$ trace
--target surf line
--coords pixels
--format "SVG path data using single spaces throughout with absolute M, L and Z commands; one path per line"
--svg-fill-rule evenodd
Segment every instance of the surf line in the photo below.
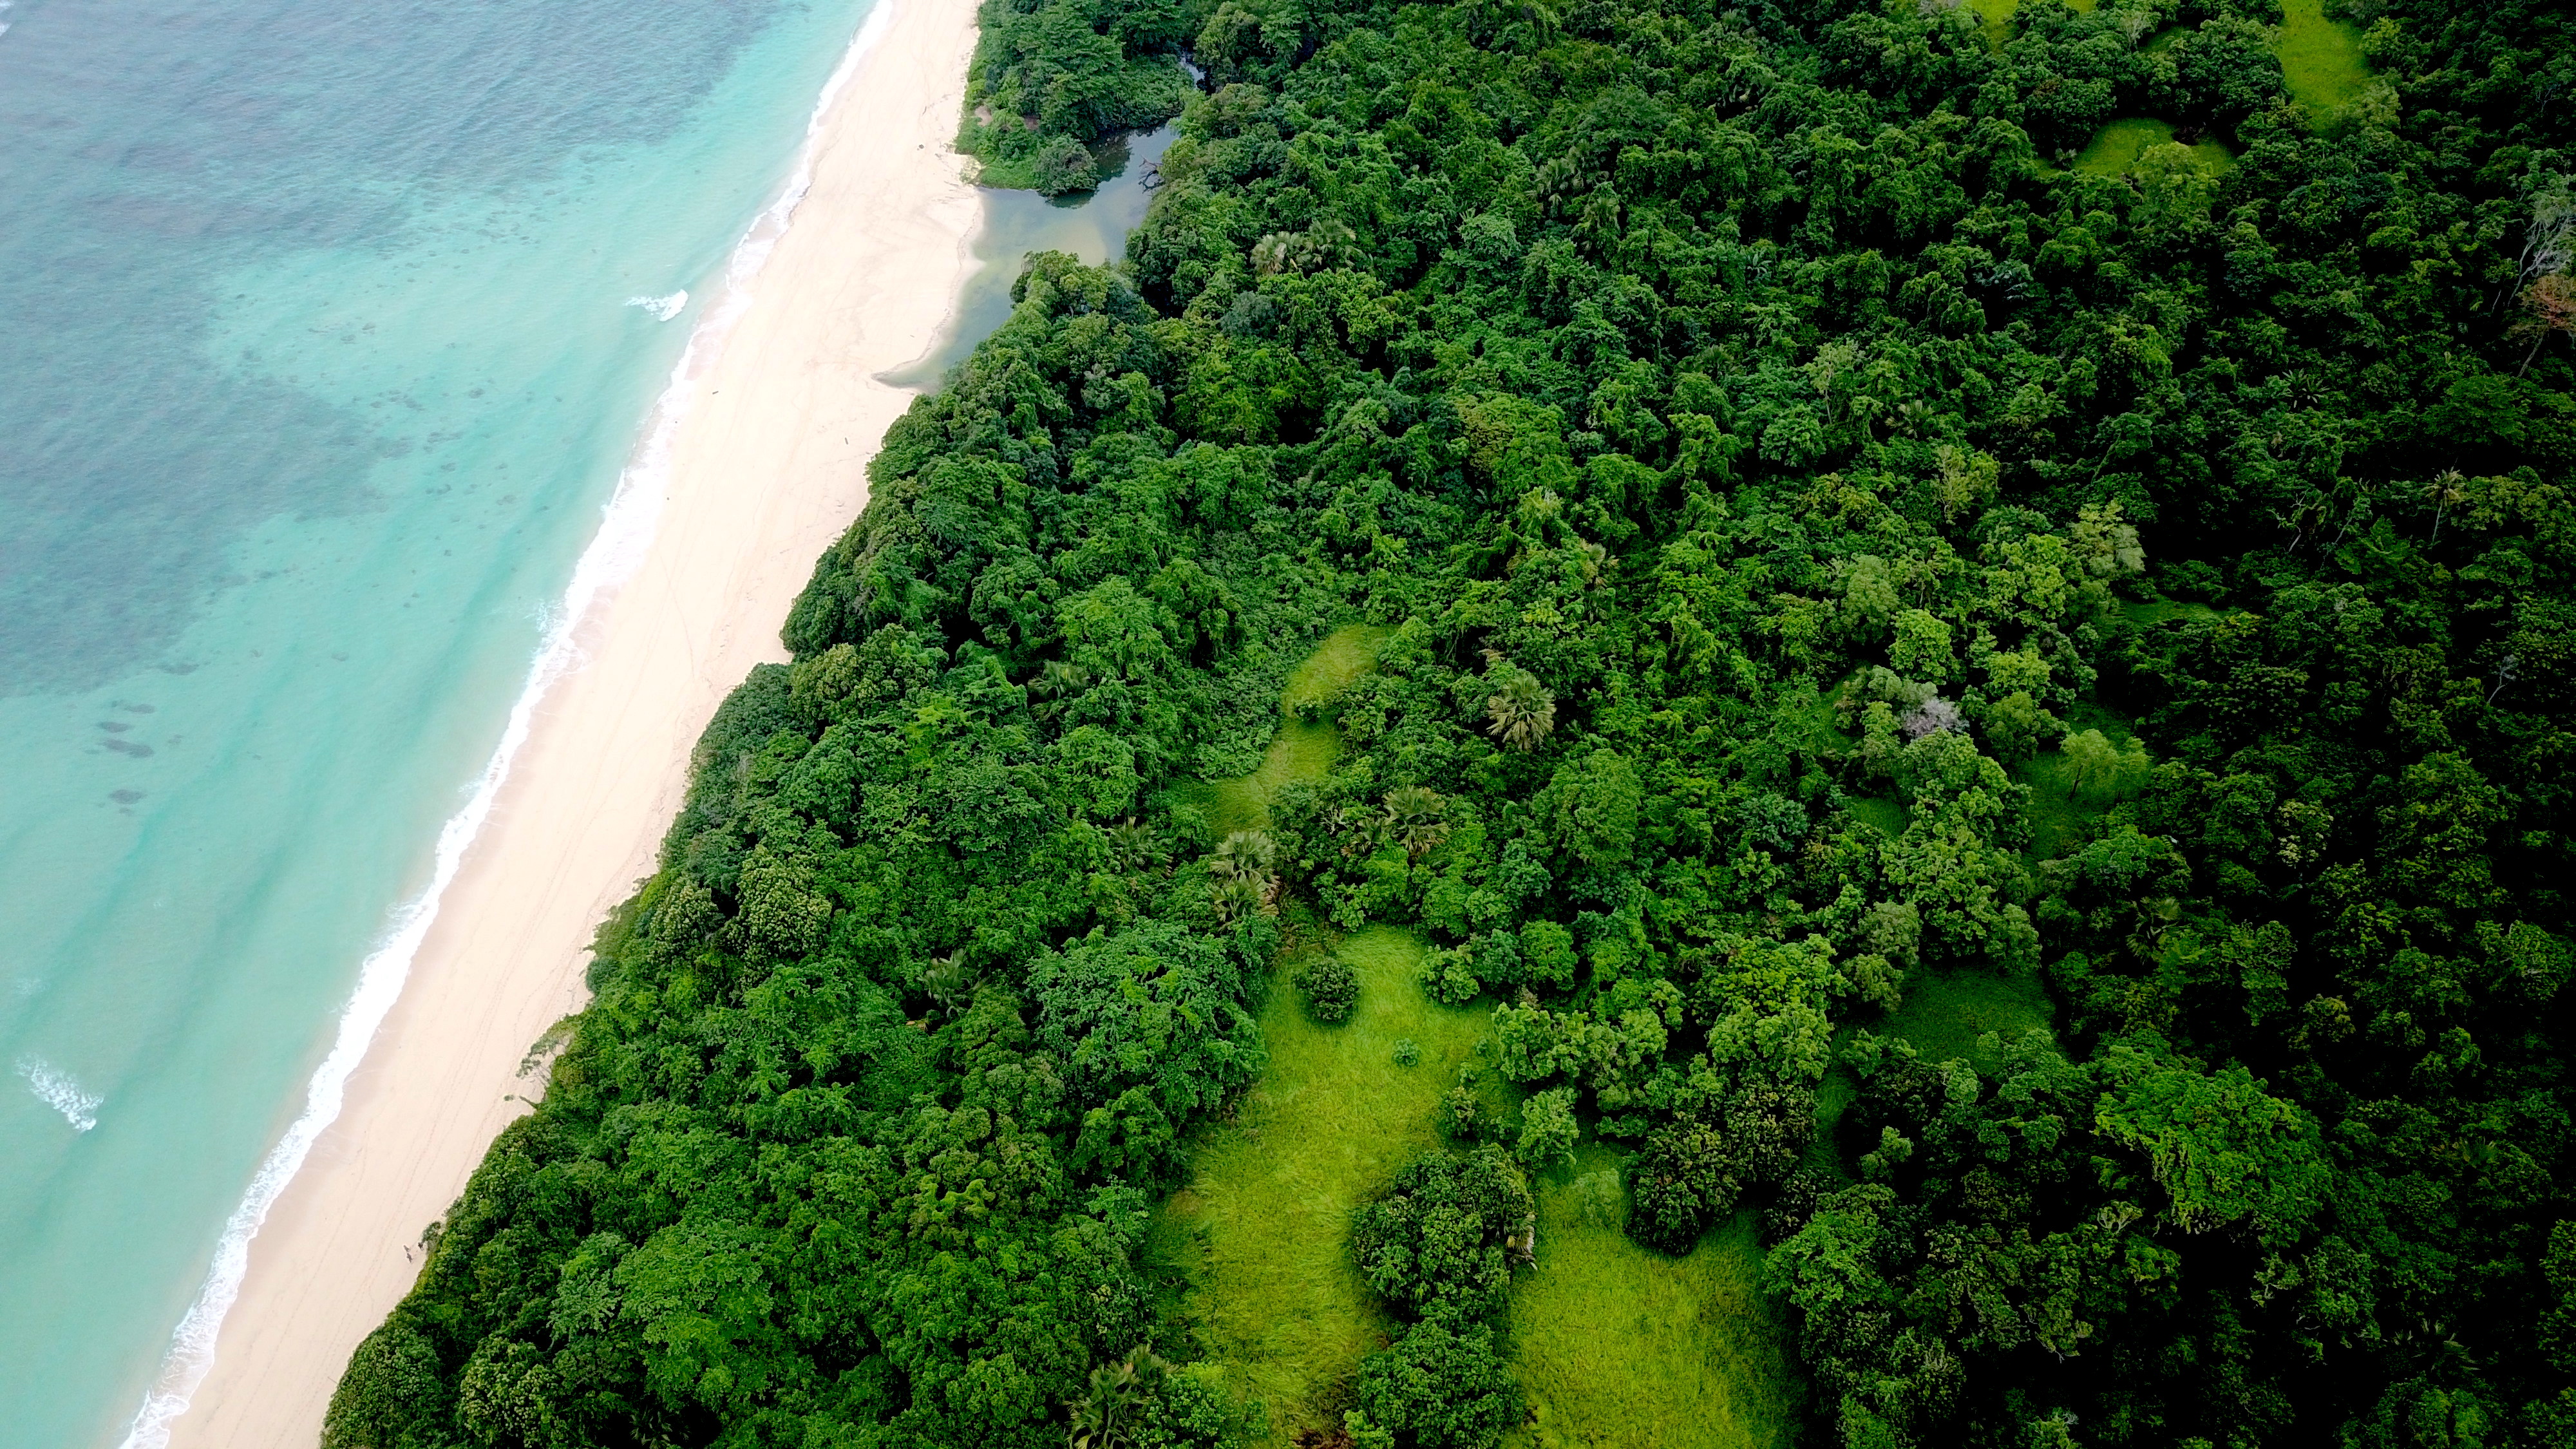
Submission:
M 76 1133 L 87 1133 L 97 1126 L 96 1110 L 104 1104 L 104 1098 L 84 1090 L 70 1077 L 40 1058 L 31 1056 L 19 1061 L 18 1071 L 38 1098 L 63 1116 Z
M 596 602 L 632 575 L 650 546 L 667 496 L 670 453 L 696 383 L 751 300 L 751 288 L 809 189 L 825 118 L 842 89 L 890 26 L 898 0 L 876 0 L 816 100 L 793 170 L 775 199 L 756 216 L 727 259 L 722 297 L 695 328 L 648 420 L 643 438 L 603 508 L 601 528 L 579 558 L 564 596 L 541 620 L 541 641 L 499 741 L 462 808 L 441 827 L 430 883 L 393 913 L 386 932 L 361 965 L 357 985 L 342 1012 L 332 1048 L 307 1085 L 305 1108 L 264 1159 L 225 1225 L 199 1293 L 177 1326 L 157 1377 L 132 1420 L 121 1449 L 166 1449 L 172 1428 L 213 1366 L 218 1333 L 247 1273 L 250 1246 L 275 1203 L 344 1106 L 346 1084 L 397 1000 L 444 895 L 489 815 L 549 688 L 585 660 L 576 632 Z
M 660 322 L 669 322 L 686 307 L 690 294 L 685 288 L 665 296 L 658 297 L 646 295 L 632 296 L 625 300 L 624 306 L 643 310 Z

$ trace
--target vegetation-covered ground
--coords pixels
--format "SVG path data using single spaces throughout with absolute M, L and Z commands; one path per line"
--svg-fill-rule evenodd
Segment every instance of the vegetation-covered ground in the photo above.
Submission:
M 1033 257 L 1009 322 L 888 434 L 864 516 L 822 561 L 784 629 L 794 663 L 757 670 L 711 725 L 655 875 L 602 932 L 583 1013 L 533 1114 L 510 1128 L 442 1224 L 416 1289 L 356 1354 L 330 1412 L 330 1449 L 630 1446 L 1212 1449 L 1295 1427 L 1331 1449 L 1483 1449 L 1513 1437 L 1886 1446 L 2544 1446 L 2576 1441 L 2576 1126 L 2568 1115 L 2576 848 L 2576 20 L 2542 0 L 2338 0 L 2334 15 L 2264 0 L 2032 0 L 2005 17 L 1905 0 L 995 3 L 965 133 L 995 176 L 1079 190 L 1109 135 L 1179 113 L 1149 211 L 1115 267 Z M 1295 663 L 1356 622 L 1376 662 L 1281 723 Z M 2116 168 L 2071 164 L 2124 117 L 2164 123 Z M 1459 1096 L 1439 1074 L 1475 1050 L 1489 1077 Z
M 2003 1064 L 2003 1052 L 1982 1040 L 1991 1034 L 2001 1042 L 2018 1041 L 2032 1030 L 2047 1031 L 2053 1016 L 2044 983 L 2034 975 L 2010 976 L 1971 968 L 1924 972 L 1905 982 L 1902 1004 L 1875 1030 L 1904 1041 L 1924 1059 L 1936 1063 L 1962 1058 L 1981 1071 L 1992 1072 Z
M 1234 832 L 1267 829 L 1270 805 L 1282 786 L 1294 783 L 1314 783 L 1324 778 L 1339 750 L 1338 733 L 1329 718 L 1321 717 L 1322 705 L 1373 665 L 1375 650 L 1388 632 L 1385 628 L 1357 623 L 1332 632 L 1290 674 L 1282 694 L 1279 728 L 1252 774 L 1203 784 L 1185 783 L 1178 787 L 1178 797 L 1203 812 L 1211 833 L 1220 838 Z
M 1351 1260 L 1349 1233 L 1352 1210 L 1385 1191 L 1402 1165 L 1439 1145 L 1439 1099 L 1474 1057 L 1491 1009 L 1439 1006 L 1419 989 L 1423 944 L 1409 932 L 1378 926 L 1339 938 L 1329 949 L 1359 976 L 1358 1004 L 1348 1021 L 1316 1023 L 1286 982 L 1275 989 L 1261 1020 L 1270 1060 L 1228 1123 L 1205 1129 L 1189 1150 L 1185 1183 L 1157 1227 L 1172 1266 L 1189 1279 L 1182 1306 L 1220 1382 L 1268 1411 L 1267 1443 L 1284 1445 L 1297 1430 L 1338 1426 L 1343 1411 L 1355 1406 L 1358 1366 L 1396 1327 Z M 1410 1041 L 1419 1055 L 1410 1065 L 1397 1062 L 1397 1044 Z
M 1764 1287 L 1757 1216 L 1747 1209 L 1709 1233 L 1688 1256 L 1675 1257 L 1643 1248 L 1624 1232 L 1619 1153 L 1595 1142 L 1535 1179 L 1539 1237 L 1529 1278 L 1514 1290 L 1513 1368 L 1529 1402 L 1529 1423 L 1505 1442 L 1531 1449 L 1768 1449 L 1793 1442 L 1797 1383 L 1781 1305 Z
M 1382 926 L 1293 947 L 1281 960 L 1282 978 L 1327 952 L 1355 969 L 1360 997 L 1348 1021 L 1318 1023 L 1285 978 L 1274 985 L 1261 1019 L 1269 1060 L 1230 1121 L 1203 1127 L 1187 1151 L 1187 1178 L 1154 1226 L 1147 1257 L 1168 1280 L 1214 1380 L 1265 1411 L 1265 1444 L 1336 1426 L 1355 1403 L 1358 1366 L 1396 1328 L 1353 1264 L 1347 1240 L 1351 1211 L 1385 1191 L 1399 1166 L 1440 1144 L 1440 1100 L 1468 1068 L 1487 1110 L 1508 1110 L 1509 1098 L 1478 1065 L 1491 1011 L 1435 1004 L 1422 990 L 1423 942 Z M 1777 1308 L 1760 1290 L 1760 1255 L 1750 1214 L 1685 1260 L 1643 1250 L 1622 1232 L 1617 1155 L 1594 1145 L 1536 1182 L 1540 1238 L 1529 1282 L 1516 1292 L 1512 1362 L 1530 1398 L 1531 1422 L 1518 1441 L 1534 1446 L 1768 1445 L 1787 1442 L 1790 1382 Z M 1218 833 L 1262 828 L 1282 785 L 1320 781 L 1337 752 L 1332 725 L 1299 719 L 1366 673 L 1387 630 L 1355 625 L 1331 634 L 1290 676 L 1283 692 L 1283 727 L 1255 775 L 1210 784 L 1205 807 Z
M 2179 142 L 2171 123 L 2150 118 L 2133 118 L 2108 122 L 2070 164 L 2077 170 L 2110 177 L 2123 177 L 2133 172 L 2149 149 Z M 2221 176 L 2233 161 L 2223 142 L 2205 136 L 2188 145 L 2192 158 L 2206 175 Z
M 2331 115 L 2361 98 L 2369 85 L 2369 72 L 2359 28 L 2328 15 L 2326 0 L 2281 0 L 2282 17 L 2276 48 L 2288 92 L 2294 99 L 2321 115 Z

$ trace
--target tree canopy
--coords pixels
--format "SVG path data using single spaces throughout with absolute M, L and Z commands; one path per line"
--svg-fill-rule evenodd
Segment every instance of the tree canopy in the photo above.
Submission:
M 864 515 L 821 561 L 784 628 L 795 663 L 755 670 L 710 726 L 654 876 L 600 932 L 592 988 L 533 1113 L 507 1130 L 435 1235 L 419 1284 L 355 1356 L 329 1415 L 333 1449 L 626 1445 L 1221 1445 L 1266 1410 L 1223 1398 L 1142 1257 L 1193 1130 L 1259 1077 L 1256 1015 L 1285 931 L 1419 928 L 1442 1000 L 1494 999 L 1492 1070 L 1527 1097 L 1514 1137 L 1417 1162 L 1352 1223 L 1353 1257 L 1402 1330 L 1357 1374 L 1348 1443 L 1485 1446 L 1517 1421 L 1508 1314 L 1533 1173 L 1589 1140 L 1617 1151 L 1629 1235 L 1668 1254 L 1752 1211 L 1795 1328 L 1814 1440 L 1849 1445 L 2550 1445 L 2576 1438 L 2576 1143 L 2569 1122 L 2571 808 L 2576 808 L 2576 355 L 2545 323 L 2569 282 L 2576 29 L 2540 0 L 2357 0 L 2370 82 L 2332 108 L 2290 94 L 2271 0 L 2029 0 L 1995 33 L 1968 9 L 1903 0 L 1002 3 L 987 6 L 965 132 L 996 178 L 1179 113 L 1151 209 L 1113 266 L 1030 258 L 1009 323 L 887 433 Z M 1216 832 L 1188 784 L 1249 772 L 1278 723 L 1282 679 L 1316 638 L 1358 620 L 1388 628 L 1374 671 L 1306 707 L 1342 741 L 1324 781 L 1281 791 L 1259 839 Z M 2056 1026 L 1928 1054 L 1887 1013 L 1966 976 L 2044 995 Z M 2151 115 L 2176 134 L 2116 174 L 2073 164 L 2106 123 Z

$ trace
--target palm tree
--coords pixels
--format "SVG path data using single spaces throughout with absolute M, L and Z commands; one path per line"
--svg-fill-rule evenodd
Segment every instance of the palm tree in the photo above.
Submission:
M 1391 790 L 1385 798 L 1386 822 L 1394 831 L 1396 840 L 1404 846 L 1410 864 L 1444 840 L 1448 830 L 1445 820 L 1445 801 L 1436 793 L 1424 786 L 1410 785 Z
M 1134 1443 L 1141 1370 L 1168 1371 L 1169 1365 L 1141 1345 L 1122 1359 L 1096 1366 L 1090 1373 L 1087 1393 L 1070 1404 L 1071 1420 L 1068 1431 L 1069 1449 L 1125 1449 Z
M 2436 521 L 2431 537 L 2433 541 L 2438 541 L 2440 527 L 2447 508 L 2464 501 L 2467 496 L 2464 486 L 2465 476 L 2455 469 L 2449 469 L 2424 486 L 2425 497 L 2437 505 Z
M 1261 831 L 1238 831 L 1227 836 L 1210 858 L 1208 865 L 1212 898 L 1220 920 L 1229 923 L 1254 912 L 1267 910 L 1274 906 L 1278 883 L 1271 869 L 1277 848 L 1273 839 Z
M 1081 666 L 1062 660 L 1048 661 L 1038 675 L 1027 686 L 1030 695 L 1045 705 L 1039 712 L 1042 717 L 1051 717 L 1062 710 L 1072 697 L 1086 690 L 1091 682 L 1089 672 Z
M 1265 832 L 1257 831 L 1233 831 L 1219 845 L 1210 860 L 1210 874 L 1223 878 L 1254 877 L 1266 874 L 1275 857 L 1276 844 Z
M 2135 959 L 2150 966 L 2155 965 L 2162 936 L 2182 917 L 2182 907 L 2176 899 L 2168 896 L 2135 903 L 2133 920 L 2123 943 Z
M 1261 911 L 1267 900 L 1266 881 L 1254 876 L 1226 876 L 1214 878 L 1211 883 L 1211 895 L 1216 916 L 1221 924 L 1230 924 Z
M 924 989 L 945 1016 L 957 1015 L 957 1002 L 970 994 L 975 984 L 967 960 L 967 948 L 962 947 L 936 959 L 923 972 Z
M 1156 831 L 1131 817 L 1123 823 L 1106 831 L 1112 861 L 1123 871 L 1132 874 L 1141 874 L 1160 864 L 1167 854 L 1167 849 Z
M 1553 730 L 1556 702 L 1535 676 L 1514 667 L 1499 680 L 1496 692 L 1486 701 L 1490 732 L 1506 747 L 1524 753 L 1531 751 Z

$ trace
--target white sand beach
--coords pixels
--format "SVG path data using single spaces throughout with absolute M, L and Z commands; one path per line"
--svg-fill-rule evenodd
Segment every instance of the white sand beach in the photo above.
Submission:
M 583 661 L 546 691 L 487 821 L 446 892 L 403 991 L 348 1084 L 347 1102 L 251 1241 L 247 1275 L 216 1341 L 214 1363 L 169 1431 L 174 1445 L 285 1449 L 315 1444 L 330 1395 L 352 1350 L 409 1288 L 420 1266 L 422 1229 L 448 1209 L 494 1136 L 538 1084 L 518 1074 L 533 1041 L 582 1003 L 585 948 L 599 920 L 651 870 L 655 847 L 681 801 L 690 749 L 720 700 L 757 663 L 786 658 L 777 632 L 814 562 L 865 504 L 864 464 L 912 395 L 873 379 L 926 353 L 961 288 L 981 207 L 950 147 L 975 34 L 972 0 L 882 0 L 893 12 L 817 123 L 809 189 L 722 335 L 701 335 L 668 460 L 666 502 L 641 563 L 577 623 Z

